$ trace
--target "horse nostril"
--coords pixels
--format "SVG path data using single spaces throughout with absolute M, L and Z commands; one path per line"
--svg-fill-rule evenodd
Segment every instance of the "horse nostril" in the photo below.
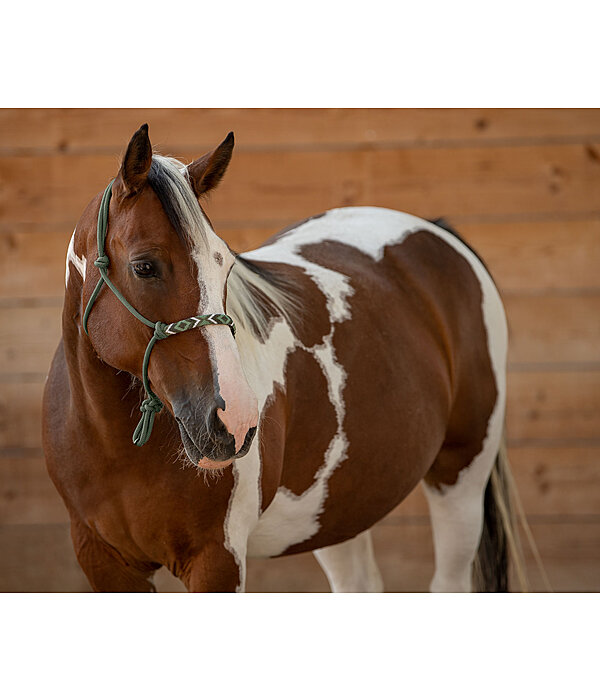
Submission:
M 242 447 L 239 453 L 243 453 L 248 450 L 257 431 L 257 426 L 249 429 L 244 440 Z
M 207 423 L 210 432 L 216 435 L 222 433 L 223 431 L 228 432 L 218 412 L 219 410 L 219 406 L 215 406 L 209 411 Z

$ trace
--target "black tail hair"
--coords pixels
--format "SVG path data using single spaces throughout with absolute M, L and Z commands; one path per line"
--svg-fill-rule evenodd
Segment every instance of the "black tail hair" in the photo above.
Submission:
M 517 521 L 525 530 L 548 590 L 551 588 L 524 514 L 512 475 L 506 447 L 506 435 L 504 432 L 494 465 L 484 494 L 484 524 L 478 552 L 473 568 L 474 580 L 474 589 L 483 592 L 507 592 L 509 588 L 509 573 L 521 592 L 526 592 L 530 589 Z
M 508 503 L 509 496 L 507 483 L 499 464 L 498 456 L 493 469 L 496 473 L 496 480 L 491 475 L 487 484 L 484 497 L 484 518 L 483 529 L 474 568 L 475 580 L 474 590 L 487 593 L 498 592 L 508 592 L 509 588 L 508 558 L 508 545 L 504 522 L 498 504 L 499 498 Z M 499 489 L 501 493 L 495 493 Z

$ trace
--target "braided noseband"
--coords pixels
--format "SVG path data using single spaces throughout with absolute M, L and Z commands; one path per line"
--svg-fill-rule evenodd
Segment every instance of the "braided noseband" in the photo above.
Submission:
M 104 249 L 108 225 L 108 217 L 109 205 L 112 194 L 113 179 L 104 192 L 100 206 L 97 225 L 97 239 L 98 257 L 94 263 L 99 270 L 101 276 L 87 304 L 83 318 L 83 328 L 88 335 L 88 320 L 92 307 L 98 296 L 104 283 L 108 286 L 122 304 L 140 321 L 154 330 L 144 355 L 142 369 L 142 378 L 146 396 L 140 407 L 142 416 L 133 434 L 133 441 L 135 445 L 142 446 L 148 441 L 152 431 L 155 415 L 162 410 L 163 404 L 156 394 L 151 390 L 148 377 L 148 367 L 152 349 L 157 341 L 182 332 L 209 325 L 228 325 L 235 337 L 235 325 L 231 317 L 225 314 L 211 314 L 194 316 L 169 324 L 158 321 L 154 323 L 150 321 L 137 311 L 124 297 L 112 282 L 108 276 L 109 259 Z

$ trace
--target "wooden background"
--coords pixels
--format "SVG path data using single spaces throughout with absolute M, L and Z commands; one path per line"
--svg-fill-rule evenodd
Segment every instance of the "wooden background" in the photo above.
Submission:
M 237 145 L 230 171 L 206 208 L 217 231 L 235 250 L 249 249 L 288 223 L 333 207 L 366 204 L 392 207 L 427 218 L 445 216 L 484 257 L 497 281 L 507 309 L 511 335 L 508 405 L 508 430 L 510 455 L 526 512 L 555 591 L 600 591 L 600 248 L 600 110 L 39 110 L 0 110 L 0 591 L 83 591 L 89 588 L 75 561 L 69 540 L 66 511 L 46 474 L 40 444 L 40 401 L 47 370 L 59 336 L 66 248 L 75 223 L 86 204 L 117 171 L 120 157 L 134 129 L 147 120 L 153 145 L 163 153 L 191 159 L 210 149 L 234 129 Z M 419 490 L 375 528 L 375 545 L 388 591 L 425 591 L 433 571 L 431 536 L 424 499 Z M 327 591 L 326 580 L 310 554 L 249 564 L 249 591 Z M 179 590 L 178 582 L 161 572 L 159 589 Z M 540 576 L 531 564 L 533 587 L 541 590 Z

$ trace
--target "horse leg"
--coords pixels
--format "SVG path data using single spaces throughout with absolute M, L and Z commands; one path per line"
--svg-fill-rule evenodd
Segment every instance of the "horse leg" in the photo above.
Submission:
M 328 579 L 332 592 L 383 592 L 383 581 L 376 562 L 372 543 L 371 532 L 367 530 L 354 538 L 338 544 L 317 550 L 313 552 Z
M 89 582 L 95 592 L 157 592 L 151 579 L 158 566 L 139 562 L 127 562 L 117 550 L 111 547 L 96 536 L 85 524 L 78 520 L 71 520 L 71 534 L 77 559 Z
M 482 533 L 484 517 L 484 500 L 485 490 L 495 461 L 499 446 L 493 431 L 484 449 L 464 469 L 461 454 L 465 452 L 458 446 L 443 447 L 423 482 L 424 491 L 428 502 L 432 524 L 435 559 L 435 572 L 430 587 L 431 592 L 470 592 L 472 588 L 472 566 L 477 553 Z M 454 484 L 439 482 L 440 471 L 448 473 L 449 465 L 456 465 L 449 471 L 454 471 L 456 480 Z
M 189 592 L 243 592 L 245 584 L 245 562 L 240 562 L 221 544 L 215 542 L 204 547 L 201 553 L 191 559 L 187 563 L 177 575 L 183 582 Z

